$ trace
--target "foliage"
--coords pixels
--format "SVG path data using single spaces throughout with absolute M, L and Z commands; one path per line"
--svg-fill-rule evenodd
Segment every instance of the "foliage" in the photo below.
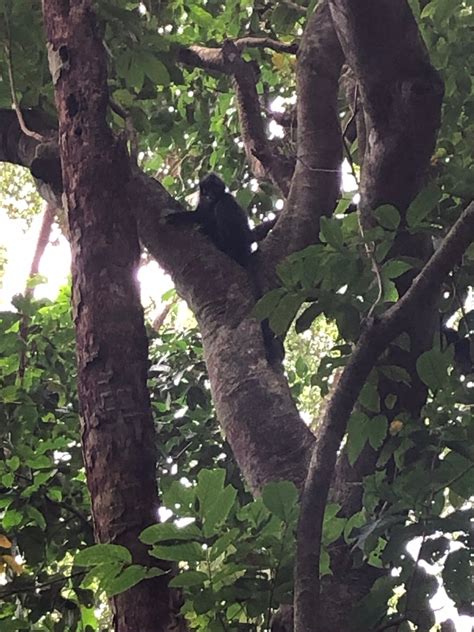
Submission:
M 128 551 L 108 545 L 94 546 L 81 452 L 72 327 L 68 293 L 63 291 L 54 303 L 17 297 L 16 311 L 0 313 L 0 576 L 1 630 L 98 630 L 109 622 L 101 594 L 113 595 L 156 573 L 131 563 Z M 352 546 L 354 564 L 397 570 L 380 578 L 352 615 L 359 629 L 386 626 L 391 619 L 429 630 L 435 620 L 429 602 L 439 582 L 419 561 L 433 565 L 459 612 L 472 615 L 473 598 L 468 581 L 469 494 L 473 488 L 472 384 L 460 369 L 453 346 L 437 338 L 416 364 L 419 378 L 430 389 L 421 423 L 399 409 L 395 394 L 381 400 L 378 387 L 386 380 L 408 386 L 414 378 L 384 355 L 370 376 L 349 425 L 346 443 L 351 464 L 370 446 L 381 450 L 376 467 L 363 481 L 363 510 L 352 516 L 339 517 L 337 504 L 326 507 L 322 573 L 329 573 L 329 550 L 342 537 Z M 197 630 L 237 629 L 244 624 L 264 630 L 276 606 L 290 601 L 296 501 L 295 490 L 285 481 L 268 486 L 256 501 L 245 488 L 229 448 L 216 423 L 198 333 L 171 329 L 149 333 L 151 366 L 149 383 L 159 447 L 158 478 L 167 520 L 144 531 L 141 536 L 154 555 L 177 563 L 178 571 L 172 582 L 185 592 L 184 614 Z M 147 171 L 157 174 L 173 195 L 187 197 L 201 172 L 216 168 L 257 222 L 279 206 L 278 196 L 268 183 L 257 184 L 249 175 L 239 138 L 236 102 L 228 77 L 178 65 L 178 47 L 196 44 L 216 46 L 229 37 L 269 34 L 287 43 L 300 36 L 305 15 L 284 3 L 238 0 L 208 2 L 103 0 L 97 3 L 107 45 L 111 98 L 127 111 L 139 136 L 140 161 Z M 362 236 L 356 216 L 343 198 L 333 218 L 321 221 L 321 242 L 289 257 L 278 269 L 281 286 L 260 300 L 256 313 L 282 334 L 295 322 L 296 333 L 291 332 L 287 368 L 293 394 L 301 407 L 315 419 L 323 414 L 321 399 L 330 393 L 369 314 L 375 316 L 398 298 L 396 281 L 419 270 L 420 260 L 403 257 L 386 258 L 402 220 L 397 209 L 386 204 L 375 210 L 376 225 Z M 402 228 L 412 235 L 444 236 L 474 192 L 472 153 L 474 132 L 472 10 L 463 2 L 410 0 L 434 63 L 442 74 L 446 87 L 442 127 L 431 166 L 437 184 L 425 188 L 411 205 Z M 53 93 L 46 57 L 39 2 L 0 0 L 0 39 L 11 46 L 16 93 L 23 110 L 40 105 L 53 114 Z M 244 58 L 258 61 L 261 71 L 257 88 L 267 111 L 277 96 L 290 111 L 294 96 L 294 60 L 278 53 L 249 48 Z M 2 203 L 11 217 L 28 221 L 40 206 L 24 170 L 3 165 L 0 180 Z M 472 314 L 458 310 L 474 275 L 473 247 L 446 283 L 440 309 L 445 318 L 458 311 L 458 330 L 464 339 L 474 334 Z M 6 59 L 1 58 L 0 108 L 12 107 Z M 112 109 L 108 118 L 116 131 L 124 131 L 127 123 Z M 284 129 L 279 148 L 292 149 L 294 130 Z M 401 351 L 410 345 L 406 335 L 394 342 Z M 409 543 L 419 546 L 415 557 L 406 550 Z
M 30 226 L 34 216 L 40 213 L 44 204 L 35 187 L 34 182 L 30 174 L 26 169 L 7 163 L 3 163 L 0 173 L 0 198 L 9 218 L 14 219 L 20 219 L 24 221 L 26 228 Z

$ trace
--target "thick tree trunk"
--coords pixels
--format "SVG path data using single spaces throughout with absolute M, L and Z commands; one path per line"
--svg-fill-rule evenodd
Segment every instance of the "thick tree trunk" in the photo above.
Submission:
M 154 431 L 147 388 L 147 341 L 135 275 L 139 252 L 139 243 L 134 220 L 129 210 L 125 188 L 129 175 L 128 157 L 124 147 L 115 142 L 105 120 L 105 112 L 108 98 L 101 40 L 96 31 L 95 19 L 86 2 L 69 3 L 58 0 L 44 1 L 44 15 L 48 38 L 53 51 L 68 61 L 56 84 L 56 102 L 58 111 L 63 180 L 68 203 L 72 256 L 74 317 L 76 329 L 78 365 L 78 387 L 83 421 L 82 442 L 96 535 L 99 542 L 111 542 L 125 546 L 132 552 L 134 562 L 152 566 L 153 562 L 138 539 L 140 531 L 157 520 L 158 498 L 156 489 Z M 161 632 L 168 629 L 170 600 L 165 577 L 145 581 L 112 599 L 115 632 Z

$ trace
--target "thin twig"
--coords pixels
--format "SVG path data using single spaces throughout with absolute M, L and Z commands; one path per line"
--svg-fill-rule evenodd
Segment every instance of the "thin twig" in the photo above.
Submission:
M 22 132 L 26 135 L 42 143 L 46 141 L 45 137 L 38 133 L 29 129 L 26 124 L 19 104 L 16 95 L 15 82 L 14 78 L 12 52 L 11 51 L 11 34 L 9 17 L 6 6 L 4 13 L 7 36 L 7 40 L 4 44 L 10 87 L 11 96 L 14 110 L 15 110 L 19 125 Z
M 40 591 L 51 586 L 58 583 L 65 582 L 76 577 L 81 576 L 86 574 L 86 570 L 81 571 L 77 571 L 69 575 L 47 581 L 41 584 L 33 584 L 29 586 L 24 586 L 8 591 L 0 591 L 0 597 L 2 600 L 14 595 L 32 591 Z
M 112 110 L 113 111 L 124 120 L 127 139 L 130 143 L 130 157 L 136 164 L 138 160 L 138 136 L 130 113 L 111 97 L 109 97 L 109 103 Z
M 305 168 L 312 172 L 331 173 L 340 173 L 340 169 L 321 168 L 317 168 L 309 166 L 303 159 L 301 156 L 297 155 L 296 158 Z

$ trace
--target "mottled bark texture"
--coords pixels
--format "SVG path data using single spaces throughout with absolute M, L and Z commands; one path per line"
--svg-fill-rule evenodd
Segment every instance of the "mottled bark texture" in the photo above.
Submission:
M 250 314 L 255 301 L 252 281 L 246 271 L 217 249 L 195 228 L 184 228 L 178 231 L 164 220 L 158 221 L 152 209 L 173 212 L 180 208 L 157 181 L 138 174 L 130 186 L 133 195 L 140 236 L 149 251 L 172 276 L 179 293 L 184 297 L 195 314 L 201 331 L 213 398 L 218 418 L 246 480 L 252 489 L 257 492 L 269 481 L 282 479 L 291 480 L 301 487 L 306 475 L 308 461 L 314 437 L 300 417 L 292 398 L 287 381 L 279 367 L 272 367 L 266 359 L 260 324 Z
M 157 520 L 158 503 L 155 473 L 154 431 L 147 387 L 147 339 L 135 276 L 139 247 L 136 225 L 130 213 L 126 193 L 126 184 L 130 177 L 128 157 L 124 148 L 113 137 L 106 123 L 107 92 L 105 62 L 101 40 L 89 2 L 79 1 L 72 4 L 62 0 L 44 0 L 44 16 L 48 41 L 54 53 L 66 62 L 55 85 L 63 179 L 68 209 L 72 253 L 73 301 L 78 363 L 78 389 L 83 422 L 82 443 L 96 535 L 99 541 L 124 545 L 130 550 L 135 562 L 151 566 L 155 564 L 137 538 L 141 530 Z M 164 576 L 143 583 L 111 599 L 116 632 L 160 632 L 168 629 L 170 599 Z

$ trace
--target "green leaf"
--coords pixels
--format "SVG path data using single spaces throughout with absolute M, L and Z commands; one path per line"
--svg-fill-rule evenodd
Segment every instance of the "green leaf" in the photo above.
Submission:
M 378 371 L 384 375 L 389 379 L 396 382 L 401 382 L 410 385 L 411 381 L 410 375 L 407 370 L 401 367 L 394 365 L 386 366 L 388 365 L 382 365 L 378 367 Z
M 175 524 L 170 522 L 152 525 L 141 532 L 140 539 L 144 544 L 154 544 L 158 542 L 181 540 L 190 541 L 198 539 L 202 537 L 202 534 L 199 528 L 194 524 L 187 525 L 183 527 L 180 527 Z
M 346 304 L 337 309 L 335 315 L 336 323 L 341 337 L 347 340 L 355 341 L 358 338 L 360 330 L 360 315 L 357 309 L 353 306 L 349 304 Z
M 124 547 L 119 545 L 109 544 L 96 544 L 77 553 L 74 559 L 76 564 L 80 566 L 94 566 L 114 562 L 122 562 L 128 564 L 132 562 L 131 553 Z
M 334 516 L 327 520 L 325 515 L 323 527 L 323 544 L 326 546 L 336 541 L 342 534 L 347 521 L 345 518 L 339 518 Z
M 396 230 L 400 223 L 400 214 L 397 208 L 392 205 L 386 204 L 378 207 L 374 212 L 374 214 L 379 224 L 384 228 L 391 230 Z
M 321 236 L 324 241 L 338 251 L 343 250 L 344 243 L 341 222 L 335 218 L 328 218 L 323 216 L 321 217 L 320 230 Z
M 23 515 L 21 512 L 14 509 L 8 509 L 4 514 L 1 520 L 1 524 L 4 530 L 7 532 L 20 525 L 23 520 Z
M 347 454 L 350 465 L 354 465 L 354 464 L 361 453 L 368 439 L 370 419 L 364 413 L 357 411 L 351 414 L 348 424 L 347 431 L 348 436 L 347 441 Z
M 446 384 L 448 369 L 450 363 L 449 354 L 437 349 L 432 349 L 422 354 L 417 360 L 416 366 L 417 372 L 421 380 L 430 388 L 434 390 L 441 388 Z
M 196 494 L 200 502 L 201 510 L 205 509 L 213 504 L 215 497 L 220 494 L 224 487 L 225 477 L 226 473 L 224 469 L 217 468 L 213 470 L 201 470 L 198 475 L 198 483 L 196 489 Z
M 201 585 L 210 578 L 204 573 L 199 571 L 192 570 L 184 571 L 172 579 L 169 583 L 169 587 L 180 588 L 184 588 L 188 587 Z
M 51 468 L 53 465 L 51 458 L 45 455 L 40 455 L 26 459 L 26 465 L 34 469 L 40 469 Z
M 397 278 L 412 268 L 412 265 L 404 261 L 400 260 L 393 259 L 388 261 L 383 265 L 382 270 L 384 276 L 390 279 L 394 279 Z
M 206 512 L 203 512 L 204 528 L 204 532 L 207 537 L 215 533 L 215 528 L 217 527 L 225 521 L 234 503 L 238 491 L 230 485 L 228 485 L 215 497 L 212 504 L 206 508 Z
M 110 563 L 101 564 L 91 568 L 84 577 L 81 583 L 81 587 L 86 588 L 92 587 L 96 588 L 97 581 L 101 587 L 101 585 L 103 580 L 111 579 L 119 575 L 122 571 L 124 567 L 123 562 L 112 562 Z
M 211 548 L 210 553 L 210 560 L 214 561 L 228 549 L 232 543 L 237 541 L 239 534 L 239 530 L 235 528 L 236 529 L 231 529 L 218 538 L 214 543 Z
M 451 553 L 446 560 L 442 576 L 445 589 L 448 595 L 455 603 L 456 607 L 468 606 L 474 602 L 474 586 L 472 582 L 472 564 L 470 552 L 467 548 L 462 548 Z
M 283 288 L 277 288 L 265 294 L 256 304 L 251 314 L 258 320 L 263 320 L 269 317 L 273 312 L 282 298 L 286 295 L 287 291 Z
M 150 53 L 146 52 L 141 52 L 140 56 L 145 74 L 156 84 L 166 86 L 170 84 L 171 79 L 167 68 L 162 61 Z
M 210 29 L 214 26 L 215 18 L 211 14 L 201 7 L 196 5 L 192 5 L 190 12 L 190 16 L 195 23 L 200 26 L 206 29 Z
M 18 389 L 15 385 L 7 386 L 0 390 L 0 401 L 3 401 L 5 403 L 13 403 L 18 401 L 19 393 Z
M 262 499 L 264 504 L 268 510 L 282 520 L 287 523 L 292 519 L 298 500 L 298 492 L 294 484 L 289 481 L 269 482 L 264 488 L 262 492 Z
M 383 415 L 378 415 L 370 419 L 368 426 L 368 439 L 371 446 L 374 450 L 376 450 L 381 447 L 386 437 L 388 428 L 388 422 L 387 418 Z
M 320 569 L 319 567 L 320 576 L 331 575 L 332 573 L 330 565 L 330 557 L 328 552 L 325 548 L 321 548 L 320 559 Z
M 179 512 L 181 516 L 186 515 L 194 515 L 192 508 L 195 498 L 195 488 L 185 486 L 178 481 L 173 481 L 169 488 L 163 493 L 163 504 L 170 509 L 176 509 L 179 505 Z
M 413 228 L 419 226 L 440 200 L 442 192 L 438 185 L 433 182 L 418 194 L 408 208 L 406 216 L 408 226 Z
M 173 545 L 154 545 L 150 552 L 153 556 L 159 559 L 180 562 L 180 561 L 197 562 L 205 560 L 205 553 L 201 545 L 195 542 L 187 542 Z
M 126 568 L 118 575 L 114 577 L 107 577 L 103 578 L 101 585 L 109 598 L 125 591 L 136 585 L 141 581 L 146 578 L 147 570 L 145 567 L 138 565 L 131 565 Z
M 270 317 L 269 322 L 271 329 L 277 336 L 285 334 L 289 328 L 300 307 L 303 299 L 297 294 L 287 293 L 280 301 L 277 307 Z
M 31 519 L 42 531 L 46 530 L 47 524 L 46 520 L 41 512 L 37 508 L 30 505 L 26 509 L 26 513 L 29 519 Z
M 377 388 L 374 384 L 367 382 L 363 387 L 359 396 L 359 401 L 362 406 L 368 410 L 372 412 L 380 412 L 380 400 Z

